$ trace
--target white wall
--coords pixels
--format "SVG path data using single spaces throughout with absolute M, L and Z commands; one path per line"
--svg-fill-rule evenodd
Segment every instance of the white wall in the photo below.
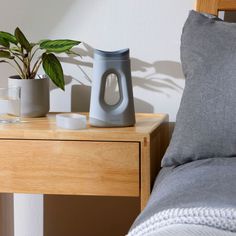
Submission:
M 131 51 L 133 75 L 134 94 L 136 101 L 135 103 L 137 111 L 151 112 L 165 112 L 170 114 L 171 120 L 175 120 L 176 113 L 180 100 L 184 83 L 179 56 L 180 36 L 182 27 L 189 10 L 193 7 L 194 0 L 99 0 L 69 0 L 65 1 L 49 0 L 43 0 L 39 1 L 31 0 L 26 0 L 16 1 L 10 0 L 1 3 L 0 25 L 0 29 L 13 32 L 14 28 L 18 25 L 23 30 L 30 39 L 35 40 L 46 38 L 69 38 L 78 39 L 86 42 L 89 46 L 81 47 L 81 54 L 84 55 L 82 59 L 78 58 L 78 61 L 73 61 L 74 64 L 64 63 L 64 70 L 67 77 L 66 93 L 53 89 L 51 93 L 51 110 L 56 111 L 70 111 L 72 105 L 76 110 L 76 101 L 71 105 L 71 95 L 72 85 L 77 85 L 82 84 L 91 85 L 87 76 L 91 79 L 92 72 L 91 68 L 92 54 L 90 47 L 93 47 L 105 50 L 114 50 L 129 47 Z M 9 67 L 5 65 L 0 65 L 1 75 L 1 84 L 5 84 L 7 75 L 13 73 Z M 85 95 L 72 93 L 73 97 L 83 100 Z M 86 77 L 77 66 L 81 65 L 87 75 Z M 79 89 L 74 86 L 73 91 Z
M 14 28 L 18 25 L 30 39 L 35 40 L 46 38 L 69 38 L 78 39 L 87 43 L 80 48 L 82 59 L 73 60 L 71 65 L 66 60 L 62 58 L 67 83 L 66 92 L 62 92 L 52 86 L 51 97 L 51 111 L 59 111 L 84 110 L 88 109 L 89 99 L 89 93 L 92 77 L 92 47 L 107 50 L 114 50 L 128 47 L 131 51 L 134 94 L 136 111 L 147 112 L 162 112 L 170 114 L 170 120 L 174 121 L 184 86 L 184 81 L 180 63 L 180 55 L 179 51 L 181 30 L 189 10 L 193 8 L 194 0 L 96 0 L 69 0 L 65 1 L 51 0 L 23 0 L 19 1 L 10 0 L 1 2 L 0 30 L 13 32 Z M 0 64 L 1 76 L 0 85 L 6 85 L 6 78 L 13 73 L 7 65 Z M 22 212 L 18 212 L 19 217 Z

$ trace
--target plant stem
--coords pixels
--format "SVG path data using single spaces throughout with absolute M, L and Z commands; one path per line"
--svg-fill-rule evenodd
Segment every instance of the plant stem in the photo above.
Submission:
M 11 51 L 10 52 L 22 62 L 24 63 L 22 58 L 19 56 L 23 56 L 22 55 Z
M 11 66 L 17 73 L 19 75 L 20 75 L 21 79 L 22 77 L 23 79 L 24 75 L 20 67 L 19 66 L 17 67 L 21 70 L 19 72 L 18 70 L 14 65 L 7 61 L 5 62 Z
M 36 49 L 32 54 L 30 59 L 30 63 L 35 55 L 35 53 L 41 48 L 36 48 Z
M 29 52 L 29 55 L 27 57 L 27 78 L 30 78 L 31 76 L 30 63 L 30 59 L 31 55 Z
M 18 75 L 19 74 L 21 75 L 22 79 L 25 79 L 25 75 L 22 69 L 21 70 L 21 66 L 19 64 L 16 59 L 13 59 L 18 68 L 20 72 L 20 73 L 18 71 Z M 11 63 L 8 64 L 13 65 Z M 14 68 L 15 68 L 15 67 L 14 66 Z
M 34 65 L 33 69 L 32 70 L 32 74 L 36 75 L 39 68 L 42 62 L 42 60 L 43 59 L 39 58 Z
M 21 51 L 21 53 L 18 53 L 11 50 L 11 48 L 8 49 L 11 54 L 12 54 L 23 63 L 23 70 L 22 68 L 15 58 L 13 59 L 17 66 L 21 72 L 20 74 L 21 74 L 22 79 L 27 79 L 28 76 L 27 69 L 28 68 L 27 61 L 25 61 L 24 55 L 24 51 L 22 47 L 19 47 L 17 44 L 17 46 Z

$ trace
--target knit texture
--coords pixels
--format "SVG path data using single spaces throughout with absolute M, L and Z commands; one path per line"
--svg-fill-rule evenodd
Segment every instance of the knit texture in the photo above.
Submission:
M 215 228 L 232 232 L 236 232 L 236 209 L 228 208 L 222 209 L 218 209 L 210 208 L 204 207 L 206 208 L 192 208 L 180 209 L 178 208 L 165 210 L 154 215 L 144 222 L 132 230 L 127 236 L 142 236 L 149 235 L 156 232 L 159 229 L 168 226 L 176 224 L 190 224 L 203 225 Z

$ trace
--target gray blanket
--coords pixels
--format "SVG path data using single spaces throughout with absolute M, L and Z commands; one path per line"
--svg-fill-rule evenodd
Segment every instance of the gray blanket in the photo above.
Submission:
M 230 218 L 228 222 L 226 216 L 223 223 L 227 225 L 226 227 L 221 227 L 220 222 L 218 227 L 227 230 L 227 226 L 231 232 L 236 228 L 236 158 L 211 158 L 192 162 L 173 168 L 174 167 L 163 168 L 160 173 L 157 179 L 147 206 L 134 223 L 131 229 L 131 231 L 142 223 L 147 221 L 158 213 L 164 212 L 169 209 L 174 209 L 171 214 L 175 214 L 176 216 L 184 209 L 213 209 L 215 215 L 214 209 L 221 213 L 220 217 L 222 218 L 222 214 L 230 213 Z M 202 211 L 200 217 L 205 217 L 205 210 L 203 215 Z M 199 224 L 203 224 L 204 221 L 199 220 Z M 207 225 L 211 227 L 215 225 Z M 228 225 L 232 225 L 231 229 Z M 225 213 L 224 209 L 228 211 Z

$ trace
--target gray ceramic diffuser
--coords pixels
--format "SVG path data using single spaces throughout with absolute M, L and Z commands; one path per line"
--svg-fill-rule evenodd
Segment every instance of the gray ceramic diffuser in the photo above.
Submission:
M 131 75 L 129 53 L 129 49 L 120 50 L 118 51 L 108 52 L 95 49 L 94 53 L 93 76 L 92 88 L 90 106 L 90 123 L 92 126 L 103 127 L 110 127 L 133 126 L 135 123 L 135 117 L 133 95 Z M 110 102 L 106 97 L 107 94 L 109 94 L 109 86 L 107 86 L 110 78 L 115 78 L 118 89 L 118 92 L 114 92 L 114 95 L 116 95 L 116 102 Z

